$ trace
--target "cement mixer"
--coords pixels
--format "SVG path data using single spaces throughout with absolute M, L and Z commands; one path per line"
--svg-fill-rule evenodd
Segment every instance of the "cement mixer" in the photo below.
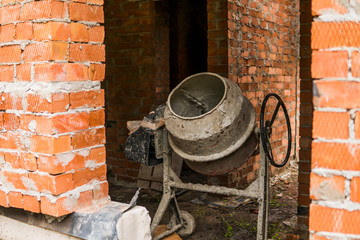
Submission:
M 176 200 L 175 189 L 182 189 L 227 195 L 248 197 L 258 199 L 259 205 L 257 231 L 257 240 L 267 240 L 267 226 L 269 210 L 269 162 L 276 167 L 282 167 L 287 163 L 291 150 L 291 133 L 290 122 L 285 105 L 279 96 L 273 93 L 267 95 L 262 104 L 260 116 L 260 128 L 255 128 L 255 110 L 249 100 L 243 96 L 241 89 L 232 81 L 213 73 L 200 73 L 191 76 L 182 81 L 170 94 L 165 106 L 161 106 L 156 110 L 148 124 L 141 122 L 134 132 L 129 136 L 125 146 L 125 153 L 129 159 L 151 165 L 159 163 L 159 159 L 163 159 L 163 196 L 152 222 L 151 229 L 153 234 L 169 205 L 174 213 L 169 222 L 170 229 L 155 238 L 160 239 L 169 235 L 176 231 L 180 236 L 185 237 L 193 233 L 195 229 L 195 220 L 190 213 L 180 210 Z M 250 157 L 260 153 L 259 178 L 255 181 L 245 190 L 194 183 L 184 183 L 175 173 L 171 167 L 172 157 L 172 151 L 182 157 L 189 167 L 201 174 L 210 175 L 218 175 L 228 173 L 238 168 L 246 162 Z M 272 133 L 272 126 L 281 107 L 286 119 L 288 144 L 285 159 L 280 162 L 275 161 L 271 148 L 270 137 Z M 271 97 L 278 101 L 270 120 L 265 121 L 265 111 L 267 102 Z

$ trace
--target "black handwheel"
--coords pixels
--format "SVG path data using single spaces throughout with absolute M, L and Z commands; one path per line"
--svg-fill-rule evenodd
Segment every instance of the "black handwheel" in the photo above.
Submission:
M 280 96 L 274 93 L 270 93 L 265 97 L 261 107 L 260 120 L 260 136 L 262 143 L 263 148 L 267 158 L 269 159 L 271 164 L 276 167 L 283 167 L 287 162 L 290 156 L 292 139 L 291 132 L 291 128 L 289 116 L 286 109 L 285 105 Z M 287 128 L 288 136 L 288 143 L 286 155 L 284 160 L 280 163 L 275 162 L 273 155 L 271 146 L 270 142 L 270 138 L 272 131 L 272 126 L 275 120 L 278 113 L 280 107 L 282 107 L 285 116 Z M 275 97 L 278 101 L 275 110 L 271 119 L 264 122 L 264 117 L 266 105 L 270 97 Z

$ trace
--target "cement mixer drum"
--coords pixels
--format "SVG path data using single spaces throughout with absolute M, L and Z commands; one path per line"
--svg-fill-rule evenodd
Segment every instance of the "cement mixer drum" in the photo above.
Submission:
M 169 130 L 169 142 L 171 147 L 179 156 L 183 157 L 190 167 L 196 171 L 203 174 L 212 175 L 224 174 L 235 169 L 247 161 L 254 151 L 258 142 L 257 137 L 254 132 L 255 122 L 255 113 L 254 108 L 248 99 L 244 97 L 240 88 L 233 82 L 214 73 L 200 73 L 191 76 L 182 81 L 169 95 L 164 114 L 166 128 Z

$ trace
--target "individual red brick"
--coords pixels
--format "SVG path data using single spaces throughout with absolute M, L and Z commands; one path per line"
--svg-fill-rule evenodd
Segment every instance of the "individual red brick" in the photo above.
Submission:
M 99 90 L 85 91 L 70 93 L 70 109 L 74 109 L 82 107 L 95 107 L 104 106 L 104 93 L 103 89 Z
M 47 197 L 43 196 L 41 198 L 41 213 L 57 217 L 63 216 L 71 213 L 75 211 L 77 202 L 77 199 L 69 197 L 62 197 L 55 200 L 55 202 L 53 202 L 52 198 L 50 201 Z
M 54 154 L 61 153 L 69 151 L 71 151 L 71 139 L 69 135 L 56 137 L 41 136 L 37 135 L 33 135 L 31 139 L 31 150 L 32 152 L 49 154 Z
M 31 20 L 40 19 L 47 18 L 45 19 L 51 18 L 64 19 L 66 15 L 66 4 L 65 2 L 50 0 L 46 0 L 42 1 L 38 1 L 25 3 L 22 9 L 21 14 L 21 20 Z
M 4 129 L 4 125 L 3 114 L 5 113 L 1 112 L 0 113 L 0 131 Z
M 90 154 L 86 157 L 86 160 L 95 161 L 96 164 L 105 163 L 106 159 L 106 152 L 105 147 L 97 147 L 99 148 L 94 148 L 90 150 Z
M 105 35 L 105 31 L 104 26 L 93 26 L 95 27 L 90 27 L 88 32 L 89 36 L 89 40 L 90 42 L 94 42 L 103 43 L 104 41 Z
M 14 109 L 21 110 L 22 108 L 21 102 L 21 98 L 8 94 L 10 93 L 6 93 L 2 92 L 4 93 L 0 93 L 0 110 L 5 110 Z M 2 127 L 4 127 L 4 119 L 2 119 Z M 3 112 L 2 113 L 3 115 Z
M 38 116 L 30 114 L 24 114 L 20 116 L 20 129 L 27 131 L 29 131 L 38 133 L 51 135 L 55 133 L 54 132 L 52 118 L 45 116 Z
M 20 124 L 19 128 L 22 130 L 35 132 L 37 125 L 37 124 L 35 119 L 39 117 L 31 114 L 21 114 L 20 117 Z
M 47 40 L 60 41 L 68 41 L 69 39 L 70 34 L 69 33 L 69 29 L 67 24 L 62 22 L 48 22 L 46 23 L 34 23 L 33 27 L 34 35 L 34 40 L 39 41 Z
M 17 130 L 19 128 L 20 124 L 20 119 L 16 114 L 12 113 L 5 113 L 3 114 L 4 128 L 7 130 Z
M 346 78 L 348 73 L 348 58 L 349 60 L 348 52 L 344 51 L 313 51 L 312 56 L 312 61 L 311 70 L 313 78 Z
M 341 209 L 337 209 L 320 206 L 315 204 L 310 204 L 310 216 L 309 231 L 320 231 L 337 233 L 352 234 L 360 234 L 359 223 L 360 225 L 360 210 L 354 211 L 349 211 Z
M 21 7 L 20 4 L 15 4 L 17 5 L 13 5 L 2 7 L 0 24 L 12 23 L 19 20 L 20 16 Z
M 1 4 L 4 5 L 12 4 L 16 3 L 16 0 L 2 0 Z
M 15 34 L 15 38 L 18 40 L 32 40 L 33 38 L 33 27 L 32 22 L 21 22 L 16 24 Z
M 75 171 L 73 176 L 74 186 L 75 188 L 89 183 L 95 180 L 100 181 L 105 181 L 106 179 L 106 164 L 102 165 L 93 169 L 88 168 L 80 169 Z
M 104 200 L 108 199 L 108 190 L 109 192 L 108 182 L 103 182 L 105 183 L 98 184 L 94 186 L 93 193 L 93 198 L 95 201 L 100 200 Z
M 18 81 L 31 81 L 31 64 L 20 64 L 16 66 L 16 77 Z
M 98 109 L 100 110 L 91 111 L 89 117 L 89 121 L 90 127 L 93 127 L 103 125 L 105 124 L 105 110 L 103 109 Z
M 298 205 L 304 206 L 306 205 L 307 207 L 310 203 L 310 199 L 309 196 L 305 195 L 299 195 L 298 198 Z
M 37 169 L 37 158 L 31 153 L 21 153 L 20 155 L 19 164 L 20 162 L 20 167 L 23 169 L 31 171 L 36 171 Z
M 105 79 L 105 64 L 91 64 L 89 68 L 89 76 L 90 80 L 97 81 L 101 81 Z
M 23 208 L 23 203 L 22 194 L 19 192 L 10 191 L 8 194 L 9 204 L 10 207 L 21 208 Z
M 15 25 L 13 24 L 9 24 L 1 26 L 0 41 L 3 42 L 10 42 L 14 40 L 15 38 Z
M 323 177 L 320 176 L 313 173 L 311 173 L 310 192 L 310 198 L 314 200 L 334 200 L 332 201 L 340 200 L 344 200 L 345 198 L 344 192 L 345 188 L 345 177 L 341 176 Z
M 354 51 L 353 53 L 352 51 L 351 58 L 351 72 L 353 77 L 360 77 L 360 53 L 356 51 Z
M 350 199 L 351 201 L 360 203 L 360 177 L 353 177 L 351 180 L 351 185 L 350 183 L 351 188 L 350 195 Z
M 87 3 L 99 5 L 103 5 L 104 4 L 104 0 L 87 0 Z
M 38 172 L 30 172 L 29 174 L 29 178 L 32 183 L 31 185 L 30 183 L 29 189 L 34 191 L 47 193 L 50 192 L 55 195 L 58 195 L 73 189 L 72 174 L 70 173 L 61 174 L 57 175 L 50 175 Z
M 9 152 L 5 153 L 5 161 L 11 165 L 12 167 L 12 168 L 16 169 L 20 168 L 20 162 L 19 155 L 15 153 L 7 153 Z
M 85 167 L 85 157 L 79 154 L 76 154 L 72 152 L 68 152 L 70 153 L 56 154 L 58 155 L 54 156 L 39 155 L 38 161 L 38 165 L 39 171 L 47 172 L 48 173 L 53 174 L 57 174 L 83 168 Z
M 325 107 L 344 108 L 349 109 L 356 108 L 360 108 L 360 98 L 357 98 L 358 93 L 360 90 L 360 83 L 356 82 L 346 81 L 314 81 L 314 107 Z
M 349 139 L 349 128 L 350 114 L 347 112 L 328 112 L 314 111 L 313 116 L 313 138 L 339 139 Z
M 79 23 L 72 22 L 69 26 L 70 28 L 70 37 L 71 41 L 76 42 L 88 42 L 89 40 L 89 33 L 86 25 Z
M 8 200 L 7 193 L 1 190 L 0 191 L 0 206 L 5 207 L 9 207 L 8 202 Z
M 21 60 L 21 47 L 18 45 L 13 45 L 11 46 L 6 46 L 0 47 L 0 63 L 13 63 L 20 62 Z
M 21 144 L 20 137 L 19 133 L 10 131 L 8 132 L 0 133 L 0 146 L 2 146 L 2 148 L 12 149 L 15 150 L 19 150 L 22 148 Z
M 62 42 L 42 42 L 40 43 L 33 43 L 26 46 L 24 51 L 23 54 L 23 58 L 25 62 L 44 61 L 48 61 L 57 60 L 62 61 L 67 60 L 68 50 L 68 43 Z
M 78 200 L 77 203 L 76 209 L 77 211 L 82 210 L 82 209 L 91 207 L 93 202 L 93 195 L 91 190 L 86 190 L 88 191 L 81 192 Z
M 27 195 L 23 195 L 23 206 L 24 210 L 37 213 L 40 213 L 40 201 L 36 198 L 38 197 Z
M 103 7 L 101 6 L 96 6 L 79 3 L 76 3 L 70 2 L 69 7 L 69 15 L 71 20 L 78 21 L 84 21 L 95 22 L 104 23 L 104 16 Z
M 82 131 L 80 131 L 76 133 L 72 136 L 72 143 L 73 149 L 78 149 L 100 145 L 105 144 L 105 128 L 95 128 L 97 129 L 93 129 Z
M 17 189 L 26 190 L 28 189 L 27 185 L 24 184 L 27 184 L 28 176 L 27 174 L 23 173 L 12 172 L 6 171 L 2 171 L 1 173 L 4 177 L 5 180 L 15 188 Z
M 355 137 L 356 139 L 360 139 L 360 112 L 356 112 L 355 117 Z
M 35 71 L 34 80 L 37 81 L 42 81 L 46 82 L 48 81 L 52 82 L 65 81 L 67 80 L 66 71 L 66 65 L 62 63 L 45 63 L 41 64 L 38 64 L 34 65 L 34 73 Z
M 358 171 L 360 170 L 360 166 L 357 162 L 357 159 L 360 159 L 360 151 L 359 144 L 347 143 L 341 143 L 319 142 L 312 142 L 312 168 L 322 168 L 342 170 L 351 170 Z M 338 160 L 341 159 L 341 161 Z
M 340 14 L 344 14 L 348 12 L 347 8 L 340 3 L 340 1 L 336 0 L 313 0 L 314 1 L 311 1 L 312 5 L 311 7 L 312 11 L 312 15 L 317 16 L 315 15 L 320 15 L 327 12 L 331 11 L 335 11 Z
M 90 61 L 101 62 L 105 62 L 105 46 L 103 45 L 82 44 L 77 43 L 72 43 L 74 44 L 70 44 L 70 61 L 79 62 L 86 62 Z
M 69 63 L 68 65 L 67 63 L 67 80 L 70 81 L 84 81 L 89 79 L 88 74 L 88 68 L 86 65 L 82 64 L 73 63 Z
M 311 49 L 323 49 L 341 47 L 360 47 L 360 40 L 354 36 L 360 33 L 360 24 L 356 22 L 313 22 L 312 24 L 311 37 L 312 41 L 311 42 Z
M 80 112 L 82 113 L 67 114 L 54 116 L 53 119 L 53 128 L 55 132 L 60 133 L 72 132 L 82 130 L 89 128 L 89 114 L 86 112 Z
M 28 108 L 29 111 L 36 112 L 48 112 L 52 113 L 61 112 L 67 111 L 69 103 L 69 94 L 65 93 L 54 93 L 53 95 L 52 93 L 50 99 L 47 99 L 38 95 L 29 94 L 27 98 Z
M 12 65 L 3 65 L 2 67 L 1 65 L 1 70 L 0 81 L 3 82 L 13 82 L 14 80 L 14 66 Z

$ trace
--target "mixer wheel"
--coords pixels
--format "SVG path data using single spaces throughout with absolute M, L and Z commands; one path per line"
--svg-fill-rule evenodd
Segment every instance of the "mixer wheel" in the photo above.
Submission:
M 261 107 L 260 120 L 260 136 L 262 143 L 263 149 L 265 153 L 267 158 L 269 159 L 271 164 L 276 167 L 283 167 L 287 162 L 290 156 L 291 150 L 291 145 L 292 141 L 290 120 L 285 105 L 280 96 L 274 93 L 270 93 L 265 97 Z M 288 141 L 287 152 L 285 158 L 281 163 L 277 163 L 274 159 L 270 142 L 270 138 L 272 131 L 272 126 L 277 116 L 280 106 L 282 109 L 285 117 L 287 129 L 287 135 Z M 266 105 L 270 97 L 275 97 L 278 102 L 275 109 L 271 119 L 264 122 L 264 118 Z
M 180 214 L 183 221 L 183 225 L 177 232 L 181 237 L 185 237 L 189 236 L 195 231 L 195 227 L 196 225 L 194 217 L 189 213 L 185 211 L 181 210 L 180 212 L 181 212 Z M 170 225 L 173 226 L 178 225 L 177 220 L 175 215 L 172 215 L 170 219 Z

